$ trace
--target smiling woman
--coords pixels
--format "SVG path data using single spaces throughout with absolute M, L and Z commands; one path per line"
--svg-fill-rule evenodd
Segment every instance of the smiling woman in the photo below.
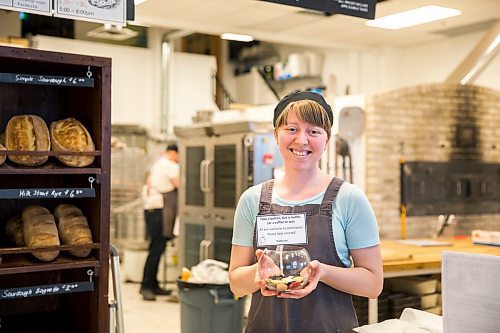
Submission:
M 310 92 L 295 92 L 280 100 L 274 112 L 275 138 L 284 161 L 284 172 L 279 178 L 252 187 L 245 191 L 240 198 L 235 214 L 229 277 L 232 291 L 239 296 L 253 293 L 245 332 L 348 332 L 358 325 L 352 302 L 351 294 L 374 298 L 378 296 L 382 288 L 383 276 L 377 224 L 373 211 L 367 199 L 358 187 L 326 173 L 319 168 L 319 161 L 330 138 L 334 112 L 321 95 Z M 265 277 L 259 274 L 259 268 L 268 261 L 268 252 L 282 245 L 301 245 L 310 255 L 311 260 L 303 270 L 309 281 L 302 289 L 289 290 L 285 293 L 266 288 Z M 294 235 L 272 235 L 279 227 L 286 228 L 292 214 L 294 218 Z M 273 228 L 266 228 L 264 221 L 273 220 Z

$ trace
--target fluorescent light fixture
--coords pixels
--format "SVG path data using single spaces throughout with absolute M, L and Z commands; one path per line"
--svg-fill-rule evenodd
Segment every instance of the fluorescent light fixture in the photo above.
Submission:
M 382 17 L 371 21 L 367 21 L 365 25 L 387 29 L 400 29 L 443 19 L 459 15 L 461 14 L 461 10 L 432 5 L 422 7 L 398 13 Z
M 231 40 L 245 42 L 250 42 L 254 40 L 253 36 L 245 35 L 229 33 L 224 33 L 220 36 L 222 39 Z
M 134 3 L 136 6 L 148 0 L 134 0 Z

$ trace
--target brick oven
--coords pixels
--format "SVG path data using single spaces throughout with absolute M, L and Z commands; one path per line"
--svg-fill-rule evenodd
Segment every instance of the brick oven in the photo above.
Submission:
M 403 199 L 407 205 L 406 234 L 407 238 L 428 237 L 436 230 L 439 214 L 456 214 L 455 234 L 470 235 L 471 229 L 500 230 L 500 92 L 479 86 L 447 83 L 414 86 L 375 95 L 367 98 L 365 107 L 366 115 L 365 141 L 366 149 L 366 193 L 372 204 L 378 219 L 381 238 L 401 238 L 400 204 Z

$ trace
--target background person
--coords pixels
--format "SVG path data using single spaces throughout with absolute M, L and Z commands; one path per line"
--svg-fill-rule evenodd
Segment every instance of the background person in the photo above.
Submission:
M 383 272 L 376 218 L 366 197 L 358 187 L 326 173 L 319 168 L 319 161 L 330 139 L 333 120 L 333 112 L 322 96 L 311 92 L 295 92 L 280 100 L 274 112 L 275 139 L 284 161 L 283 175 L 278 178 L 250 188 L 243 193 L 236 208 L 229 273 L 231 291 L 238 296 L 253 294 L 245 332 L 349 332 L 358 325 L 351 294 L 374 298 L 380 294 L 383 284 Z M 309 253 L 312 260 L 308 266 L 310 274 L 309 283 L 302 289 L 279 293 L 267 289 L 259 276 L 257 259 L 262 256 L 262 248 L 258 246 L 259 239 L 255 225 L 257 215 L 279 215 L 288 213 L 306 213 L 304 234 L 308 243 L 303 245 Z
M 174 144 L 169 144 L 163 154 L 151 167 L 147 177 L 146 183 L 143 188 L 144 213 L 146 225 L 146 232 L 149 243 L 148 254 L 144 269 L 140 292 L 145 300 L 151 301 L 156 299 L 156 295 L 169 295 L 172 291 L 160 288 L 157 276 L 160 259 L 166 248 L 167 241 L 174 237 L 173 230 L 177 213 L 177 189 L 180 184 L 178 147 Z

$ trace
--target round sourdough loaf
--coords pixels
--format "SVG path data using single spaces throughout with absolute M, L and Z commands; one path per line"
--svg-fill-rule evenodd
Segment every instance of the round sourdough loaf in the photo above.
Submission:
M 66 118 L 52 123 L 50 127 L 50 135 L 52 143 L 52 150 L 58 152 L 88 152 L 95 151 L 95 147 L 92 139 L 89 133 L 82 123 L 74 118 Z M 90 165 L 94 160 L 94 156 L 80 156 L 60 155 L 56 158 L 63 163 L 72 167 L 84 167 Z
M 30 151 L 50 151 L 50 141 L 48 128 L 44 120 L 38 116 L 32 115 L 19 115 L 11 118 L 7 125 L 5 135 L 6 146 L 7 150 Z M 28 166 L 37 166 L 43 164 L 48 160 L 48 156 L 11 155 L 9 155 L 8 159 L 15 163 Z
M 60 245 L 60 242 L 54 216 L 44 207 L 35 205 L 24 208 L 22 214 L 24 239 L 27 247 L 34 247 L 32 248 Z M 54 260 L 59 254 L 59 250 L 51 251 L 33 252 L 33 256 L 42 261 L 46 261 L 46 262 Z

